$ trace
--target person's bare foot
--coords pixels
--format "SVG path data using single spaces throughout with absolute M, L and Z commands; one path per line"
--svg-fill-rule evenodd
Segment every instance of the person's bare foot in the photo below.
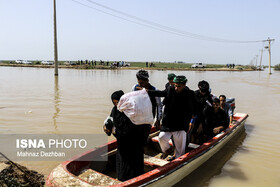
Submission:
M 164 151 L 160 157 L 161 159 L 165 159 L 168 155 L 169 154 L 168 151 L 165 151 L 165 153 Z

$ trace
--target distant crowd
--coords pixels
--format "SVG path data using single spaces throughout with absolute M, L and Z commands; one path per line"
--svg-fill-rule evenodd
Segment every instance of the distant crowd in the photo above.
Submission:
M 227 68 L 233 68 L 234 70 L 235 64 L 227 64 L 227 66 L 226 64 Z
M 111 68 L 128 67 L 130 66 L 130 64 L 125 62 L 126 61 L 116 61 L 112 62 L 100 60 L 101 61 L 91 60 L 79 60 L 76 62 L 70 61 L 66 62 L 66 64 L 73 65 L 86 65 L 95 66 L 99 65 L 104 66 L 110 66 Z

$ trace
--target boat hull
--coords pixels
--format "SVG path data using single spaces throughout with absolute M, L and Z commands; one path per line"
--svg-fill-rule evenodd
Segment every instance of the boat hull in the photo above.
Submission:
M 196 169 L 204 163 L 220 150 L 223 147 L 235 136 L 245 129 L 244 128 L 245 121 L 238 126 L 234 129 L 232 133 L 231 133 L 223 139 L 222 139 L 214 145 L 200 154 L 191 160 L 188 161 L 183 164 L 178 168 L 174 168 L 174 170 L 169 172 L 169 173 L 154 180 L 149 182 L 150 183 L 145 184 L 145 186 L 157 186 L 162 185 L 171 186 L 177 183 L 186 177 Z
M 61 164 L 51 172 L 51 173 L 48 177 L 46 185 L 51 186 L 98 186 L 102 185 L 111 186 L 157 186 L 162 185 L 167 186 L 171 186 L 177 183 L 186 177 L 196 169 L 210 158 L 229 142 L 235 136 L 239 134 L 244 129 L 244 125 L 248 115 L 246 114 L 236 113 L 234 117 L 236 121 L 234 125 L 231 126 L 224 131 L 198 147 L 190 151 L 178 158 L 172 161 L 157 167 L 139 176 L 129 180 L 123 182 L 119 181 L 114 178 L 105 175 L 102 180 L 109 181 L 103 184 L 95 184 L 93 180 L 93 182 L 85 180 L 79 177 L 78 173 L 79 173 L 85 169 L 90 167 L 90 163 L 86 162 L 82 162 L 76 161 L 80 158 L 84 156 L 95 155 L 98 150 L 91 150 L 84 154 L 75 158 L 71 161 L 67 161 Z M 107 144 L 109 151 L 113 151 L 116 147 L 116 141 L 112 141 Z M 95 171 L 95 174 L 102 175 L 97 171 Z M 98 149 L 101 149 L 105 146 L 102 146 Z

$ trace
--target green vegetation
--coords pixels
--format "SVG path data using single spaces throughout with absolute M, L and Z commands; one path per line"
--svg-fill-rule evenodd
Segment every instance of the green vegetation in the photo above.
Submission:
M 256 70 L 256 67 L 251 65 L 236 65 L 234 69 L 229 68 L 224 64 L 206 64 L 206 68 L 191 68 L 191 66 L 195 63 L 182 63 L 160 62 L 148 62 L 148 67 L 146 67 L 146 62 L 125 62 L 126 65 L 131 65 L 122 68 L 127 69 L 139 69 L 143 68 L 154 69 L 162 69 L 160 70 L 168 69 L 173 70 L 171 69 L 178 70 L 189 70 L 191 69 L 196 70 L 210 70 L 233 71 L 231 70 L 244 71 L 242 70 L 249 71 Z M 117 69 L 116 65 L 117 61 L 92 61 L 85 60 L 81 61 L 59 61 L 58 63 L 59 67 L 71 68 L 80 69 Z M 17 62 L 13 60 L 9 61 L 8 60 L 4 61 L 0 61 L 0 65 L 16 66 L 31 67 L 29 66 L 40 67 L 53 67 L 53 65 L 48 65 L 42 64 L 40 60 L 28 61 L 32 63 L 30 64 L 21 64 L 15 63 Z M 276 71 L 277 70 L 277 66 L 275 66 Z M 278 65 L 278 69 L 279 67 L 280 65 Z
M 274 66 L 274 70 L 280 71 L 280 64 L 278 64 Z
M 148 64 L 148 66 L 151 68 L 175 68 L 173 69 L 178 68 L 190 68 L 192 64 L 180 63 L 170 63 L 156 62 L 152 62 L 153 66 L 151 67 L 150 67 L 151 63 L 150 61 Z M 146 67 L 146 63 L 144 62 L 127 62 L 130 63 L 130 67 L 146 68 L 144 67 Z
M 244 69 L 248 69 L 255 70 L 257 69 L 257 67 L 253 65 L 246 65 L 248 66 L 243 66 Z
M 154 66 L 150 67 L 151 62 L 149 62 L 149 68 L 153 68 L 156 69 L 160 68 L 165 69 L 180 69 L 191 68 L 191 65 L 194 63 L 173 63 L 157 62 L 152 62 Z M 144 62 L 128 62 L 131 66 L 129 67 L 133 67 L 144 68 L 146 67 L 146 63 Z M 210 64 L 206 64 L 206 67 L 209 68 L 222 68 L 226 66 L 224 65 Z
M 9 64 L 15 61 L 6 61 L 8 60 L 4 61 L 5 60 L 1 61 L 1 63 L 5 64 Z

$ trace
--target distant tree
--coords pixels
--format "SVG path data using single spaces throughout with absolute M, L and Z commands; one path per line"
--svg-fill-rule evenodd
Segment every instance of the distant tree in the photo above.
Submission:
M 280 71 L 280 64 L 278 64 L 274 66 L 274 70 Z

